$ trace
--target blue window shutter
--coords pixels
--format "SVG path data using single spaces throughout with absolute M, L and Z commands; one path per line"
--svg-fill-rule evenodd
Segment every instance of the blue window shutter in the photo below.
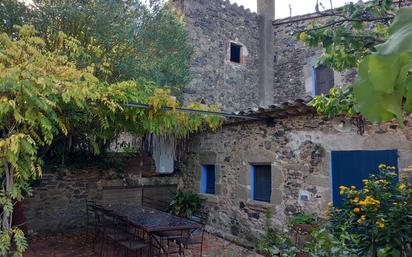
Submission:
M 328 66 L 324 65 L 321 65 L 314 67 L 313 65 L 312 70 L 312 94 L 313 96 L 322 94 L 327 95 L 329 94 L 329 90 L 334 86 L 334 73 L 333 69 Z
M 271 166 L 269 165 L 255 165 L 254 168 L 254 200 L 268 202 L 270 202 L 271 192 Z
M 334 206 L 339 207 L 342 203 L 342 198 L 339 193 L 339 186 L 355 186 L 360 189 L 363 185 L 362 180 L 368 179 L 371 174 L 377 174 L 379 164 L 385 164 L 391 166 L 395 166 L 398 170 L 398 154 L 397 150 L 377 150 L 373 151 L 332 151 L 331 158 L 332 191 L 332 198 Z
M 202 165 L 201 176 L 201 193 L 215 194 L 215 165 Z
M 206 166 L 204 165 L 202 165 L 201 176 L 201 193 L 206 193 L 207 181 L 207 173 Z
M 316 70 L 315 66 L 312 66 L 312 96 L 316 96 Z
M 250 178 L 251 194 L 251 199 L 253 200 L 255 199 L 254 190 L 255 190 L 254 187 L 255 183 L 254 166 L 252 165 L 250 165 Z
M 211 194 L 215 194 L 215 165 L 206 165 L 206 193 Z

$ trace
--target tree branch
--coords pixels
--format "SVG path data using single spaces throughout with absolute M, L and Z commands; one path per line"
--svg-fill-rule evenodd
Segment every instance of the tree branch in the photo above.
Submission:
M 301 30 L 293 32 L 293 35 L 295 35 L 299 33 L 306 32 L 314 31 L 326 28 L 331 27 L 338 25 L 341 25 L 346 22 L 371 22 L 382 21 L 382 22 L 391 20 L 394 18 L 392 17 L 380 17 L 378 18 L 360 19 L 356 19 L 346 18 L 334 21 L 321 26 L 303 30 Z M 332 16 L 336 16 L 340 17 L 342 16 L 334 15 L 329 15 Z

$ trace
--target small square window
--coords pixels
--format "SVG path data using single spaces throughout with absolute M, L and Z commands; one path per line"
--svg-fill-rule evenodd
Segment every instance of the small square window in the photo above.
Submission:
M 234 43 L 231 43 L 230 46 L 230 61 L 233 62 L 237 63 L 241 63 L 241 50 L 242 46 Z
M 271 165 L 251 165 L 251 169 L 250 173 L 251 179 L 251 189 L 252 199 L 258 201 L 266 202 L 270 202 L 271 194 L 271 189 L 272 185 L 271 180 Z
M 201 186 L 201 192 L 204 193 L 211 194 L 215 194 L 215 165 L 202 165 L 202 169 Z

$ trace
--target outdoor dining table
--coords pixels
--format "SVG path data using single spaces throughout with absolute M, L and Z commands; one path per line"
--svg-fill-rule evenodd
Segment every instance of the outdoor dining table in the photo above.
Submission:
M 158 240 L 155 236 L 155 232 L 164 232 L 175 231 L 180 232 L 189 231 L 201 228 L 201 225 L 191 220 L 176 216 L 172 214 L 140 205 L 133 205 L 112 204 L 103 206 L 103 208 L 110 211 L 116 215 L 127 219 L 133 226 L 146 232 L 150 240 L 149 256 L 153 256 L 153 243 L 157 243 L 162 251 L 167 254 L 167 251 Z

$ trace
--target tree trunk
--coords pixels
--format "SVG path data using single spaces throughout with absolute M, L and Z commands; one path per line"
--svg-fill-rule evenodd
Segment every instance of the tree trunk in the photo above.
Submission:
M 5 183 L 5 193 L 6 197 L 10 197 L 10 201 L 11 199 L 11 191 L 13 183 L 14 169 L 15 168 L 10 165 L 11 164 L 5 163 L 4 166 L 6 178 Z M 10 215 L 4 210 L 4 206 L 3 208 L 2 225 L 2 230 L 5 231 L 9 230 L 11 227 L 12 219 L 12 215 Z
M 5 161 L 4 160 L 5 180 L 5 187 L 4 189 L 5 197 L 9 198 L 10 202 L 12 199 L 11 192 L 14 180 L 14 167 L 10 164 Z M 2 225 L 2 230 L 3 232 L 10 231 L 12 224 L 12 215 L 7 213 L 4 208 L 4 205 L 3 207 L 2 222 L 1 227 Z M 7 256 L 7 253 L 6 255 L 2 255 L 3 257 Z

